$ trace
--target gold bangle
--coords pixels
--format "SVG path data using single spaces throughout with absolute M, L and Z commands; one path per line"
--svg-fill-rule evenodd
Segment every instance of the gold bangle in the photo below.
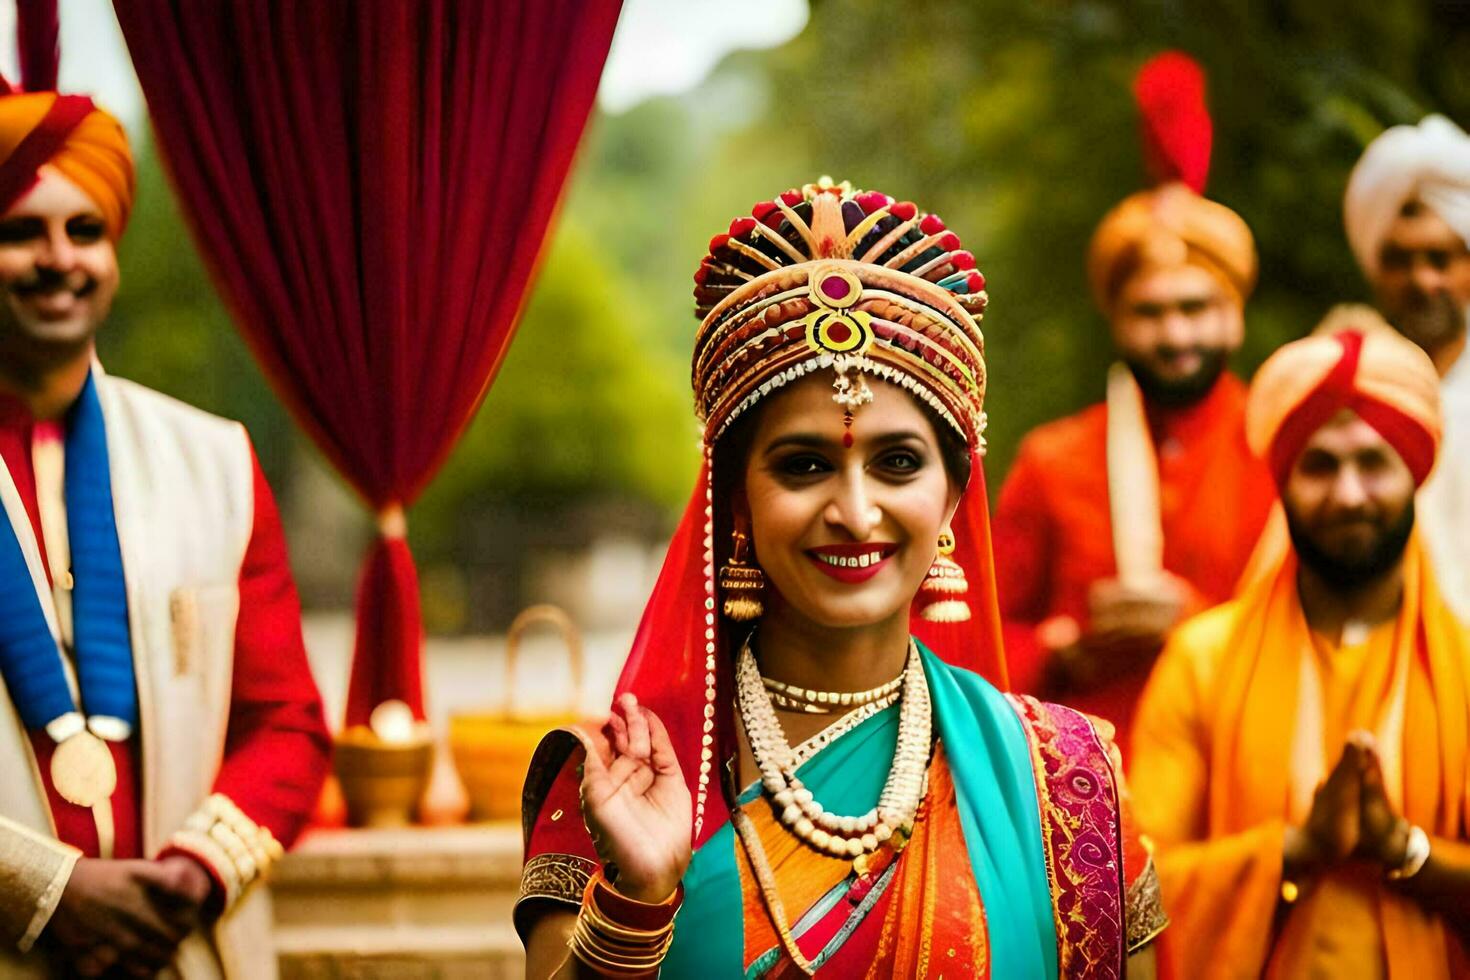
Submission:
M 595 898 L 589 897 L 589 901 L 583 906 L 583 910 L 591 926 L 608 937 L 628 943 L 646 945 L 654 943 L 671 934 L 673 929 L 673 922 L 657 930 L 644 930 L 622 926 L 611 919 L 597 906 Z
M 661 960 L 664 952 L 670 943 L 664 942 L 629 947 L 622 944 L 611 943 L 582 919 L 578 928 L 582 941 L 605 955 L 626 963 L 640 965 Z
M 671 933 L 651 941 L 644 940 L 634 941 L 621 940 L 608 935 L 604 932 L 590 919 L 582 918 L 583 926 L 598 945 L 610 950 L 627 952 L 629 956 L 640 957 L 661 946 L 668 946 L 671 941 Z
M 597 904 L 597 886 L 604 881 L 600 872 L 590 879 L 584 891 L 580 911 L 568 943 L 572 953 L 578 960 L 601 972 L 616 976 L 638 976 L 657 972 L 672 944 L 674 923 L 673 919 L 653 930 L 630 927 L 613 920 Z
M 620 938 L 605 931 L 604 926 L 591 916 L 578 916 L 586 935 L 597 947 L 609 953 L 623 956 L 631 960 L 640 961 L 647 957 L 652 957 L 656 960 L 661 960 L 672 940 L 672 931 L 648 938 L 630 939 Z
M 581 961 L 603 972 L 615 975 L 639 975 L 657 971 L 667 952 L 670 943 L 660 943 L 657 947 L 638 954 L 611 948 L 601 941 L 580 916 L 569 943 L 572 953 Z

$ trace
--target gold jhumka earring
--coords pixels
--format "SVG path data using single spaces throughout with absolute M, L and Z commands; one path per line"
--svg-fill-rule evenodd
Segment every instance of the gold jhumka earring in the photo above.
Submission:
M 968 621 L 971 617 L 971 610 L 967 602 L 961 597 L 968 591 L 968 583 L 963 568 L 950 557 L 954 552 L 956 543 L 952 532 L 948 527 L 938 537 L 936 556 L 920 588 L 920 594 L 928 601 L 921 607 L 920 618 L 933 622 L 951 623 Z
M 719 585 L 724 595 L 722 607 L 725 616 L 735 622 L 748 622 L 758 618 L 765 612 L 761 598 L 765 584 L 764 574 L 758 566 L 747 563 L 749 544 L 748 535 L 736 529 L 732 534 L 733 547 L 730 559 L 720 568 Z

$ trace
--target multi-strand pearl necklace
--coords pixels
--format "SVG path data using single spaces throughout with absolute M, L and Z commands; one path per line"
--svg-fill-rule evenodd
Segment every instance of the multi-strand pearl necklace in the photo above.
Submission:
M 813 690 L 791 685 L 763 676 L 762 683 L 774 705 L 780 708 L 814 714 L 831 714 L 838 708 L 857 708 L 871 703 L 893 699 L 900 691 L 904 677 L 900 675 L 889 682 L 864 691 L 850 692 L 840 692 Z
M 897 745 L 892 765 L 877 805 L 861 816 L 841 816 L 826 811 L 795 774 L 798 763 L 763 684 L 758 665 L 747 641 L 737 662 L 737 700 L 742 720 L 765 790 L 782 824 L 809 846 L 836 857 L 856 858 L 874 851 L 897 832 L 909 834 L 923 796 L 932 740 L 932 714 L 928 688 L 916 645 L 912 643 L 903 675 Z

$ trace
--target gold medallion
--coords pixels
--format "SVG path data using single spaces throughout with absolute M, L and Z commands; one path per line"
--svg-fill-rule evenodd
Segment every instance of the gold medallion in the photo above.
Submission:
M 76 805 L 91 808 L 111 797 L 117 785 L 117 772 L 111 752 L 107 744 L 89 731 L 83 730 L 59 743 L 52 757 L 50 768 L 53 785 L 63 798 Z

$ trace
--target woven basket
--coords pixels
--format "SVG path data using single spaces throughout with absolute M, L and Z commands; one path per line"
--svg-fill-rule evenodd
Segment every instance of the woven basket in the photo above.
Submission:
M 454 762 L 469 797 L 472 820 L 513 820 L 519 818 L 522 788 L 534 750 L 548 731 L 580 720 L 575 706 L 580 703 L 584 673 L 583 651 L 580 633 L 565 612 L 552 605 L 535 605 L 524 610 L 511 625 L 507 638 L 505 691 L 508 708 L 498 713 L 460 713 L 449 718 L 449 742 Z M 521 638 L 530 627 L 545 624 L 557 629 L 565 643 L 571 660 L 572 682 L 568 708 L 563 712 L 530 714 L 515 710 L 514 678 Z

